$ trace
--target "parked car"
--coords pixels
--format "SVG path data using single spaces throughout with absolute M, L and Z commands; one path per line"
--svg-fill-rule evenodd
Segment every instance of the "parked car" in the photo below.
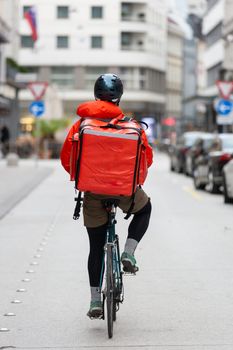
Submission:
M 223 168 L 223 188 L 224 202 L 227 203 L 233 203 L 233 159 L 227 163 Z
M 185 171 L 186 175 L 191 176 L 193 176 L 194 169 L 195 163 L 195 159 L 199 156 L 205 154 L 209 147 L 210 147 L 212 140 L 213 142 L 214 135 L 210 133 L 203 133 L 197 138 L 192 147 L 189 148 L 186 153 L 185 162 Z
M 185 159 L 187 151 L 190 149 L 196 140 L 202 133 L 203 132 L 194 131 L 190 132 L 185 132 L 182 136 L 178 141 L 176 145 L 170 147 L 170 170 L 178 172 L 178 173 L 185 172 Z
M 233 158 L 233 134 L 218 134 L 213 140 L 208 151 L 196 158 L 195 162 L 193 175 L 194 179 L 194 184 L 195 188 L 200 189 L 204 189 L 207 185 L 209 192 L 214 193 L 218 193 L 220 188 L 223 184 L 223 166 Z

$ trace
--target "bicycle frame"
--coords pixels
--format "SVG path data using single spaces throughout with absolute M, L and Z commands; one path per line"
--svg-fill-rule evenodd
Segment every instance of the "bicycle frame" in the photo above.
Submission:
M 117 205 L 116 200 L 108 200 L 104 201 L 104 205 L 108 214 L 108 223 L 107 228 L 106 241 L 104 249 L 104 253 L 102 267 L 100 282 L 100 290 L 102 289 L 102 285 L 104 277 L 105 265 L 107 271 L 105 272 L 105 276 L 106 282 L 103 290 L 102 290 L 104 302 L 106 298 L 108 298 L 107 294 L 109 289 L 109 284 L 111 282 L 112 287 L 110 287 L 112 295 L 113 313 L 111 317 L 114 322 L 116 319 L 116 312 L 119 308 L 119 303 L 122 303 L 124 298 L 123 291 L 123 282 L 120 259 L 119 238 L 115 231 L 115 227 L 116 221 L 115 217 L 116 215 L 116 207 Z M 109 319 L 108 321 L 109 338 L 113 337 L 112 336 L 112 325 L 109 325 Z M 111 277 L 112 280 L 109 282 L 108 278 L 109 278 L 109 265 L 110 263 Z M 109 317 L 109 310 L 108 312 L 108 319 Z M 103 320 L 104 318 L 104 311 L 103 313 Z

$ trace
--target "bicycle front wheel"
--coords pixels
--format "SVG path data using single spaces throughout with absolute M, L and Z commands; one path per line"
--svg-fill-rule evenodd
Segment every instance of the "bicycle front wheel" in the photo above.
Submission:
M 114 305 L 114 290 L 113 271 L 113 264 L 112 247 L 111 245 L 107 245 L 107 273 L 106 280 L 107 288 L 106 293 L 107 313 L 107 318 L 108 334 L 109 338 L 112 338 L 113 334 L 113 327 L 114 309 L 113 311 Z

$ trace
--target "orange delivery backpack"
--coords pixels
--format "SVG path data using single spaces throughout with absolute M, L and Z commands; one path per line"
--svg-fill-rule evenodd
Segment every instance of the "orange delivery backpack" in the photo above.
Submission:
M 141 135 L 142 133 L 142 128 L 136 120 L 125 117 L 122 119 L 113 119 L 109 122 L 91 118 L 86 118 L 81 122 L 79 132 L 73 135 L 71 158 L 71 180 L 75 180 L 75 188 L 79 190 L 79 198 L 75 200 L 80 202 L 81 198 L 81 192 L 92 192 L 90 193 L 112 196 L 131 196 L 134 200 L 134 194 L 138 185 L 142 185 L 147 175 L 147 164 L 146 160 L 145 147 L 142 143 Z

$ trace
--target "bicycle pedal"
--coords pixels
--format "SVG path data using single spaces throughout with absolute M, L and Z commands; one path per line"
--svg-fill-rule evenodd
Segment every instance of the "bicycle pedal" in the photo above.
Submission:
M 127 272 L 125 270 L 123 274 L 126 276 L 133 276 L 131 277 L 136 276 L 136 272 Z
M 104 316 L 103 315 L 91 316 L 90 317 L 87 313 L 87 316 L 92 320 L 104 320 Z
M 101 316 L 99 317 L 88 317 L 92 320 L 101 320 L 105 319 Z

